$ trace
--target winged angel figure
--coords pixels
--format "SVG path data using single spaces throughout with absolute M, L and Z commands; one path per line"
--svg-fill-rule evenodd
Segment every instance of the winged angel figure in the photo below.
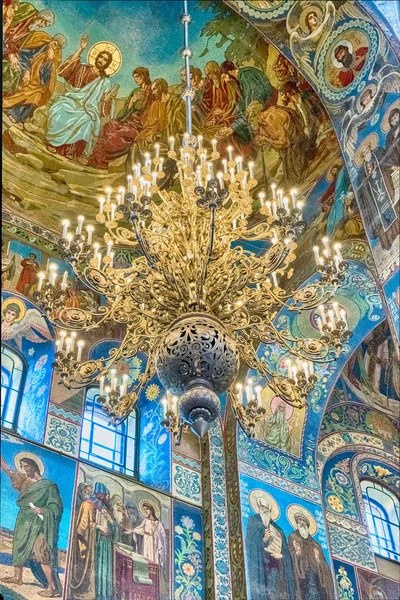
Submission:
M 314 85 L 318 91 L 319 83 L 315 72 L 320 52 L 332 29 L 335 22 L 345 17 L 358 18 L 363 16 L 355 5 L 344 0 L 323 0 L 300 0 L 294 3 L 287 16 L 286 28 L 290 38 L 289 43 L 292 55 L 298 66 Z
M 345 149 L 350 158 L 354 158 L 359 132 L 363 127 L 367 126 L 369 122 L 375 115 L 379 107 L 382 106 L 388 93 L 400 93 L 400 74 L 393 65 L 385 65 L 379 72 L 376 79 L 371 81 L 362 91 L 357 98 L 352 98 L 350 107 L 343 116 L 342 125 L 342 142 Z
M 316 78 L 314 66 L 316 64 L 319 52 L 332 29 L 335 20 L 336 10 L 334 3 L 330 0 L 323 3 L 319 2 L 311 2 L 308 0 L 301 0 L 294 4 L 287 16 L 287 28 L 290 38 L 289 42 L 291 52 L 298 65 L 309 78 L 318 86 L 318 82 Z
M 14 340 L 20 350 L 22 350 L 22 340 L 24 338 L 34 343 L 41 343 L 48 340 L 52 340 L 53 338 L 45 319 L 36 309 L 26 309 L 23 303 L 19 299 L 11 298 L 2 303 L 2 316 L 1 339 L 3 341 Z

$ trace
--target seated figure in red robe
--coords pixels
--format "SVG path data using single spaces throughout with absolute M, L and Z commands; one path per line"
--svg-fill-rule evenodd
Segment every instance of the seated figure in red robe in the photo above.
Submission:
M 87 162 L 90 166 L 101 169 L 107 169 L 110 162 L 126 154 L 138 135 L 143 130 L 143 117 L 145 112 L 149 107 L 152 101 L 152 93 L 150 76 L 147 68 L 143 67 L 137 67 L 132 74 L 133 78 L 138 87 L 131 93 L 122 109 L 116 118 L 105 124 L 102 130 L 91 155 L 88 157 Z

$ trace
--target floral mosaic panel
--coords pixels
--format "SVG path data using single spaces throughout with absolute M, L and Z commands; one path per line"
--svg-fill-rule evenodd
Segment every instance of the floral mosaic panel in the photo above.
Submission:
M 334 560 L 334 566 L 339 600 L 359 600 L 358 591 L 357 593 L 356 575 L 354 567 L 346 563 Z
M 205 597 L 203 563 L 204 565 L 203 548 L 203 543 L 202 520 L 201 511 L 175 500 L 173 509 L 174 535 L 174 600 L 203 600 Z
M 79 451 L 79 447 L 80 427 L 64 419 L 49 414 L 47 423 L 44 443 L 48 446 L 71 456 L 78 457 Z
M 172 492 L 175 497 L 191 502 L 201 507 L 201 477 L 200 473 L 179 464 L 174 463 L 172 467 Z

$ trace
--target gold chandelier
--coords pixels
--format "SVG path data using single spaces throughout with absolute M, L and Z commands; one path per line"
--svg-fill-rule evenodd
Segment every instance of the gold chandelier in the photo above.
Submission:
M 218 394 L 228 391 L 238 420 L 248 435 L 253 437 L 256 423 L 265 412 L 261 405 L 261 388 L 254 388 L 251 379 L 243 389 L 238 377 L 239 367 L 256 370 L 282 399 L 298 408 L 304 407 L 316 380 L 313 364 L 336 360 L 350 336 L 345 313 L 331 300 L 343 280 L 346 267 L 337 244 L 332 248 L 328 239 L 323 239 L 323 253 L 315 248 L 318 280 L 293 291 L 290 287 L 290 267 L 296 257 L 296 238 L 304 230 L 302 207 L 293 189 L 288 196 L 272 185 L 271 201 L 265 201 L 265 192 L 258 193 L 261 221 L 250 225 L 254 202 L 252 192 L 258 187 L 252 162 L 245 165 L 241 157 L 235 157 L 230 146 L 222 160 L 214 140 L 209 144 L 191 134 L 190 107 L 191 95 L 188 65 L 190 56 L 187 41 L 187 29 L 190 19 L 186 9 L 182 20 L 185 27 L 185 48 L 183 52 L 187 69 L 187 88 L 188 132 L 181 141 L 170 137 L 167 155 L 175 178 L 169 189 L 161 188 L 165 175 L 159 144 L 154 145 L 154 155 L 146 154 L 144 164 L 136 163 L 126 185 L 115 194 L 109 187 L 104 198 L 100 198 L 97 221 L 104 229 L 104 246 L 93 242 L 94 227 L 90 225 L 83 230 L 84 216 L 79 216 L 75 233 L 68 232 L 69 223 L 64 220 L 61 244 L 79 282 L 105 300 L 96 310 L 65 307 L 68 273 L 63 276 L 61 286 L 56 285 L 57 272 L 51 269 L 39 275 L 39 285 L 34 297 L 60 331 L 54 367 L 67 387 L 80 388 L 96 383 L 100 388 L 100 403 L 115 424 L 126 418 L 135 406 L 143 386 L 157 374 L 167 391 L 162 424 L 174 434 L 178 444 L 183 429 L 190 426 L 200 436 L 219 415 Z M 121 345 L 102 358 L 82 361 L 83 341 L 76 339 L 77 331 L 91 332 L 108 323 L 119 324 L 126 329 Z M 276 315 L 283 309 L 296 313 L 318 309 L 320 335 L 315 338 L 297 338 L 287 328 L 276 325 Z M 126 378 L 118 380 L 116 368 L 119 360 L 133 358 L 140 351 L 148 356 L 145 371 L 134 386 Z M 278 372 L 256 352 L 260 343 L 279 345 L 287 359 L 285 372 Z M 115 249 L 139 246 L 142 253 L 128 269 L 114 266 Z M 241 243 L 266 239 L 268 248 L 261 257 L 244 248 Z

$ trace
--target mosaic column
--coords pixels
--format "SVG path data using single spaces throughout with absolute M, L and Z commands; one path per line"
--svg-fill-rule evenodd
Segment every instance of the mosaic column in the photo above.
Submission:
M 226 473 L 224 455 L 224 446 L 220 422 L 214 422 L 211 428 L 208 437 L 202 441 L 202 461 L 204 540 L 205 571 L 206 583 L 206 600 L 232 600 L 233 596 L 231 579 L 229 534 L 228 521 L 226 479 Z
M 230 562 L 232 569 L 232 583 L 233 597 L 236 600 L 247 600 L 243 537 L 241 513 L 239 472 L 237 454 L 237 421 L 233 410 L 229 401 L 226 410 L 224 431 L 225 449 L 225 462 L 228 475 L 226 483 L 227 489 L 229 530 L 230 544 Z

